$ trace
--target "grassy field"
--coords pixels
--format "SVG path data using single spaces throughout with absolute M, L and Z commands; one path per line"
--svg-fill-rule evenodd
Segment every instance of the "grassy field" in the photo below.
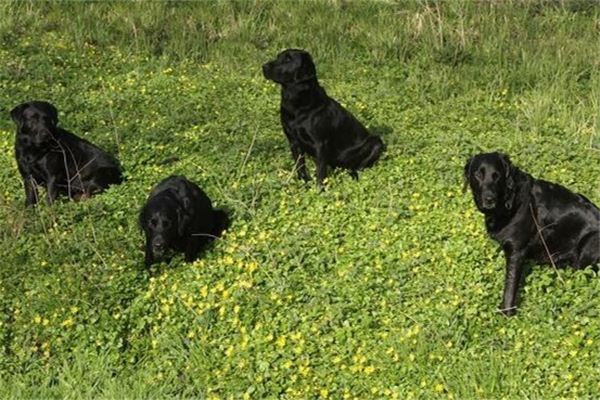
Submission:
M 600 278 L 591 270 L 576 272 L 535 265 L 524 287 L 518 316 L 508 319 L 497 313 L 503 284 L 504 257 L 487 235 L 469 193 L 462 193 L 462 170 L 467 157 L 479 151 L 502 150 L 532 175 L 559 182 L 600 204 L 600 5 L 591 1 L 475 1 L 351 2 L 341 1 L 274 1 L 90 3 L 0 2 L 0 398 L 324 398 L 593 398 L 600 392 Z M 260 65 L 288 46 L 305 48 L 313 54 L 322 85 L 389 145 L 381 161 L 354 181 L 344 171 L 331 174 L 323 194 L 294 178 L 290 154 L 278 120 L 279 88 L 262 77 Z M 61 125 L 120 157 L 127 182 L 87 201 L 57 203 L 26 210 L 13 150 L 15 128 L 7 113 L 18 103 L 33 99 L 51 100 L 60 110 Z M 169 174 L 183 174 L 201 185 L 217 205 L 231 211 L 232 224 L 227 233 L 194 264 L 185 264 L 181 257 L 148 271 L 143 268 L 143 238 L 135 218 L 151 186 Z

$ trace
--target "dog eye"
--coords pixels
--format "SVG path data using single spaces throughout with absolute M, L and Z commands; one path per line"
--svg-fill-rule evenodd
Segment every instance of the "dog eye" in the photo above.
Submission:
M 479 170 L 474 173 L 475 178 L 479 180 L 483 179 L 483 171 L 481 170 Z
M 499 179 L 499 174 L 497 172 L 493 172 L 492 174 L 492 178 L 495 182 L 496 181 Z

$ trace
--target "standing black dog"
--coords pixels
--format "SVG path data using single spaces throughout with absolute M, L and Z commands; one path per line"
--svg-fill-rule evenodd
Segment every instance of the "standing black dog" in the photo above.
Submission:
M 284 132 L 289 142 L 299 179 L 308 180 L 309 176 L 306 170 L 304 157 L 306 153 L 316 159 L 317 173 L 317 183 L 321 186 L 327 174 L 327 166 L 346 168 L 354 178 L 358 178 L 357 171 L 373 165 L 386 147 L 378 136 L 371 135 L 363 125 L 337 102 L 328 96 L 317 80 L 315 65 L 309 53 L 303 50 L 289 49 L 280 53 L 276 59 L 263 65 L 263 73 L 266 78 L 282 85 L 282 94 L 280 114 Z
M 506 271 L 504 293 L 500 311 L 507 315 L 514 315 L 516 311 L 516 299 L 523 262 L 528 258 L 540 263 L 553 263 L 557 266 L 568 266 L 580 268 L 600 263 L 600 209 L 582 195 L 574 193 L 560 185 L 537 179 L 515 167 L 506 155 L 495 152 L 476 155 L 467 161 L 464 170 L 465 182 L 470 185 L 477 208 L 484 214 L 487 231 L 491 237 L 500 243 L 506 258 Z
M 194 183 L 181 176 L 170 176 L 162 181 L 151 191 L 150 195 L 139 216 L 139 223 L 146 235 L 145 258 L 145 265 L 149 266 L 154 263 L 156 259 L 166 259 L 169 251 L 184 252 L 186 261 L 191 262 L 195 260 L 203 246 L 219 236 L 228 225 L 229 221 L 226 213 L 222 210 L 214 209 L 208 196 Z
M 37 185 L 46 186 L 48 203 L 52 203 L 60 193 L 76 199 L 88 197 L 107 188 L 110 184 L 118 184 L 122 182 L 121 168 L 117 160 L 96 146 L 57 126 L 58 120 L 58 111 L 52 104 L 42 101 L 31 101 L 16 106 L 10 113 L 17 126 L 15 149 L 17 163 L 24 183 L 27 206 L 36 204 L 38 200 Z

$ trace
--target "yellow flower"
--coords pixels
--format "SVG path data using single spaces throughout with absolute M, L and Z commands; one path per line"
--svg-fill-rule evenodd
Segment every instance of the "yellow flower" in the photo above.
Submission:
M 67 318 L 69 319 L 64 320 L 61 325 L 64 327 L 68 328 L 74 325 L 74 322 L 72 318 Z
M 571 357 L 575 357 L 578 353 L 578 351 L 576 350 L 571 350 L 569 353 Z
M 249 264 L 248 262 L 247 268 L 249 272 L 254 272 L 258 267 L 257 263 L 255 262 L 250 262 Z
M 372 374 L 375 370 L 375 367 L 371 366 L 367 366 L 366 368 L 365 366 L 364 372 L 368 375 Z
M 246 280 L 241 280 L 240 282 L 239 280 L 238 286 L 241 288 L 251 288 L 253 284 L 252 280 L 244 281 Z
M 328 399 L 329 393 L 327 389 L 321 389 L 320 392 L 319 391 L 321 397 L 326 399 L 327 397 Z
M 310 367 L 306 366 L 300 366 L 299 371 L 301 374 L 305 376 L 308 375 L 309 371 L 310 371 Z
M 283 348 L 284 347 L 286 343 L 286 338 L 284 334 L 277 339 L 276 344 L 281 348 Z

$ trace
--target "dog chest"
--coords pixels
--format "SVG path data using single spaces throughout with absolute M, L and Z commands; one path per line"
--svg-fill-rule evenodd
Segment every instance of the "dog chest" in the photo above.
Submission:
M 307 151 L 313 151 L 317 144 L 317 140 L 304 128 L 298 128 L 296 131 L 296 136 L 299 141 L 300 142 L 302 147 Z

